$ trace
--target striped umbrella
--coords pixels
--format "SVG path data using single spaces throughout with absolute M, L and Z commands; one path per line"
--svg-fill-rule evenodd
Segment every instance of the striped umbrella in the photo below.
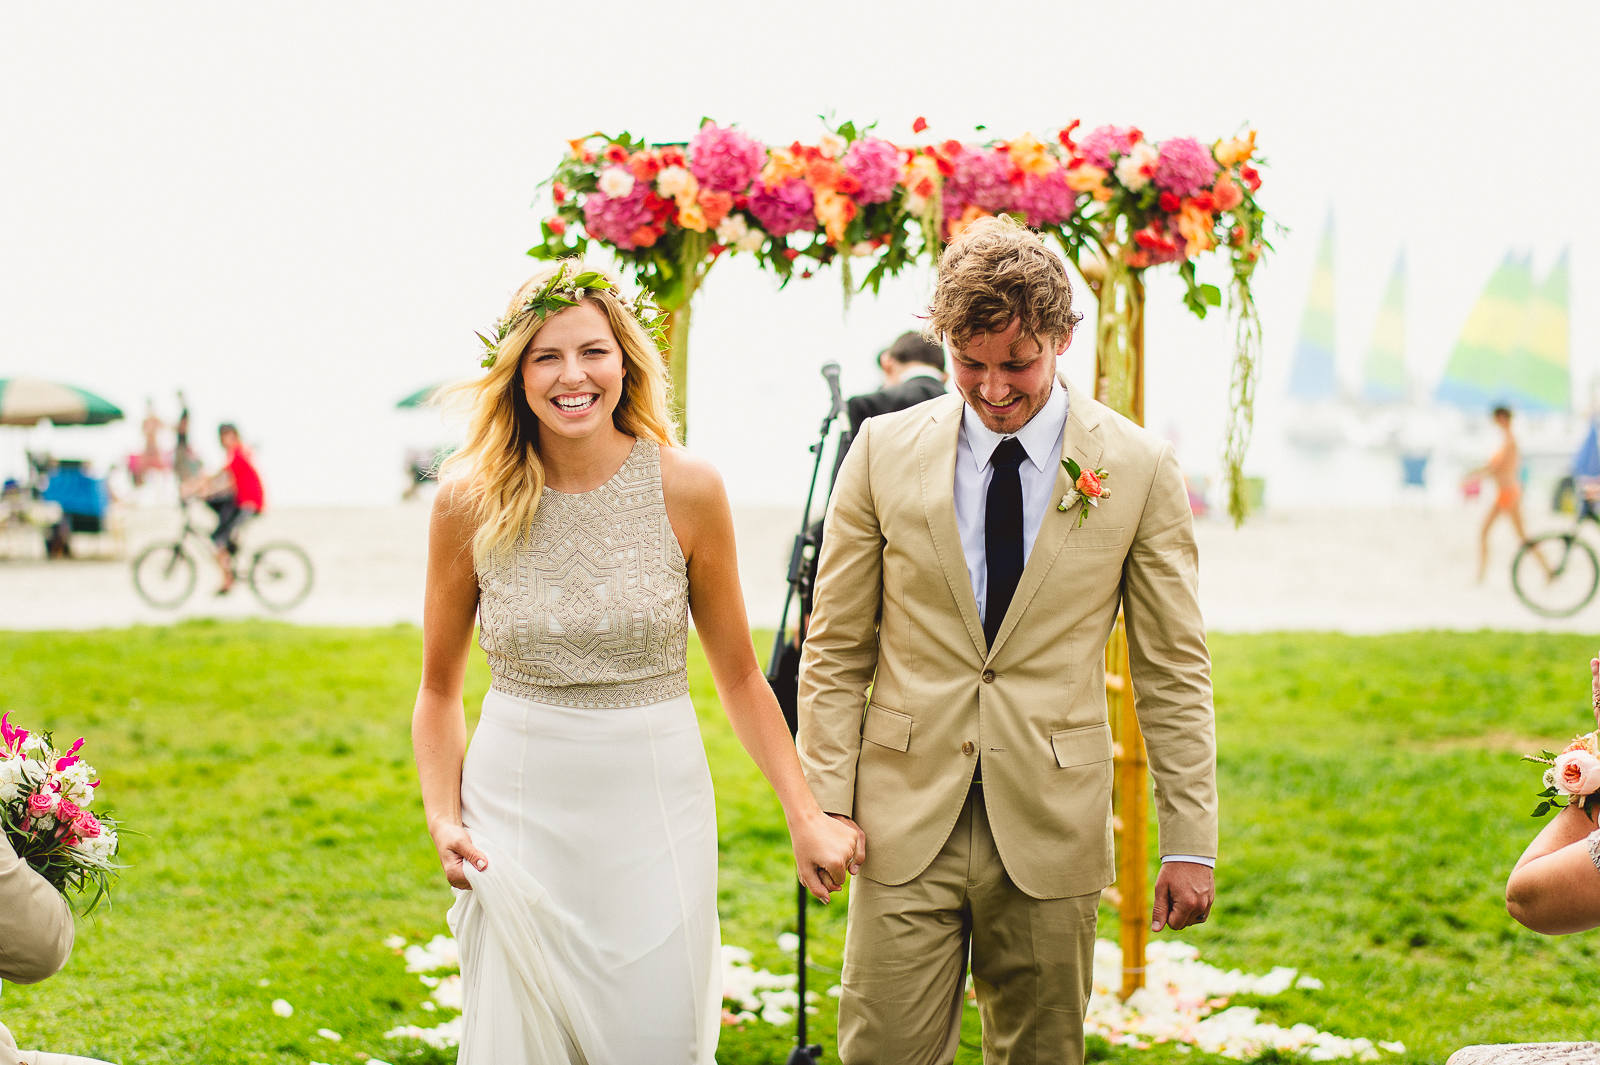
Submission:
M 395 406 L 400 409 L 410 409 L 421 408 L 427 404 L 435 392 L 445 386 L 441 383 L 423 387 L 399 400 Z
M 102 397 L 83 389 L 31 377 L 0 378 L 0 425 L 30 426 L 46 419 L 57 425 L 97 425 L 119 420 L 125 416 L 120 409 Z

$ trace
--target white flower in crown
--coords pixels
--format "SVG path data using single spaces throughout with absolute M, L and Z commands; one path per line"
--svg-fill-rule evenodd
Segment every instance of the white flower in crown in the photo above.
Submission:
M 617 166 L 611 166 L 602 171 L 598 181 L 598 190 L 608 197 L 617 198 L 626 196 L 632 192 L 635 180 L 632 174 L 624 168 Z

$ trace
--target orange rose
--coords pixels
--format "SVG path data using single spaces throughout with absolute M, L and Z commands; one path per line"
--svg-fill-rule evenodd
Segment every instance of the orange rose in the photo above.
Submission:
M 733 206 L 733 194 L 723 191 L 701 190 L 698 195 L 698 202 L 708 228 L 715 228 L 721 224 Z
M 1081 494 L 1089 498 L 1099 498 L 1103 493 L 1103 486 L 1100 478 L 1093 470 L 1083 469 L 1077 479 L 1076 488 Z
M 1112 191 L 1106 181 L 1108 171 L 1092 165 L 1086 164 L 1067 171 L 1066 182 L 1069 188 L 1078 193 L 1091 193 L 1096 200 L 1103 201 L 1110 199 Z
M 1219 141 L 1214 148 L 1213 154 L 1218 163 L 1225 168 L 1250 160 L 1255 149 L 1256 130 L 1251 130 L 1245 138 L 1235 138 L 1228 141 Z
M 975 205 L 969 204 L 958 219 L 947 220 L 948 240 L 953 240 L 977 220 L 992 216 L 988 213 Z
M 1217 177 L 1212 192 L 1214 203 L 1217 210 L 1222 211 L 1230 210 L 1242 202 L 1243 194 L 1239 187 L 1226 172 Z

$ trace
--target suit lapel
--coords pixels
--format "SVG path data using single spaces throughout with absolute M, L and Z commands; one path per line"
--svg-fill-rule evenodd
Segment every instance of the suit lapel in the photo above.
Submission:
M 1072 486 L 1065 468 L 1058 463 L 1055 486 L 1017 588 L 992 647 L 987 652 L 990 657 L 1002 646 L 1035 596 L 1078 521 L 1077 506 L 1062 513 L 1055 504 Z M 1069 413 L 1064 432 L 1060 459 L 1073 458 L 1083 469 L 1099 468 L 1104 446 L 1099 431 L 1099 412 L 1092 407 L 1084 394 L 1074 389 L 1062 378 L 1069 395 Z
M 967 632 L 980 656 L 986 654 L 986 644 L 980 616 L 967 567 L 956 520 L 954 500 L 954 478 L 958 436 L 964 403 L 944 403 L 944 408 L 932 418 L 920 438 L 917 449 L 921 492 L 928 528 L 942 571 Z

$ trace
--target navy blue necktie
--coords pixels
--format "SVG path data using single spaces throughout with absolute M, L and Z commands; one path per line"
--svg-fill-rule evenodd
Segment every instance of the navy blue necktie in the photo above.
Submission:
M 1018 583 L 1024 566 L 1022 492 L 1018 467 L 1026 457 L 1025 449 L 1014 436 L 1002 441 L 991 457 L 992 477 L 987 491 L 985 524 L 986 584 L 986 603 L 984 613 L 984 629 L 987 641 L 992 647 Z

